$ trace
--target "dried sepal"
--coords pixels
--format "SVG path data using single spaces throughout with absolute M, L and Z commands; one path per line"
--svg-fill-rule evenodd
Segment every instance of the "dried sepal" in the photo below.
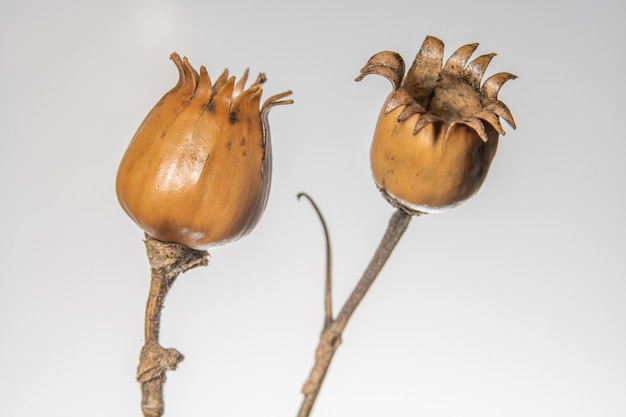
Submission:
M 480 119 L 489 124 L 501 135 L 505 135 L 506 133 L 501 125 L 499 116 L 492 112 L 487 110 L 483 110 L 474 117 Z
M 229 77 L 229 73 L 228 69 L 224 69 L 223 71 L 213 85 L 213 92 L 216 93 L 222 88 L 227 81 Z
M 199 77 L 196 71 L 191 66 L 187 58 L 188 57 L 183 57 L 183 72 L 185 80 L 183 86 L 185 93 L 190 95 L 196 90 L 197 82 Z
M 230 111 L 232 100 L 234 88 L 235 81 L 235 77 L 231 75 L 226 81 L 215 93 L 212 102 L 214 105 L 215 111 L 219 112 L 222 109 L 228 109 L 225 111 Z
M 284 92 L 271 96 L 267 99 L 266 99 L 261 108 L 261 116 L 265 115 L 271 108 L 275 106 L 282 105 L 293 104 L 293 99 L 283 100 L 282 99 L 291 95 L 293 91 L 289 90 Z
M 481 55 L 469 63 L 466 67 L 463 72 L 463 77 L 472 87 L 476 89 L 480 89 L 480 85 L 485 72 L 488 66 L 492 59 L 496 54 L 491 52 L 490 54 Z
M 399 122 L 403 122 L 404 121 L 410 117 L 416 114 L 422 114 L 426 112 L 426 111 L 422 106 L 415 102 L 405 107 L 397 118 L 396 120 Z
M 436 87 L 442 67 L 444 46 L 442 41 L 432 36 L 428 36 L 423 43 L 410 68 L 407 73 L 403 86 L 407 90 L 412 92 L 414 99 L 423 106 L 427 106 L 427 101 L 434 88 Z
M 470 117 L 472 118 L 467 118 L 458 120 L 449 125 L 448 130 L 451 131 L 454 126 L 461 125 L 465 125 L 474 130 L 478 136 L 483 142 L 487 142 L 488 138 L 483 122 L 479 119 L 475 117 Z M 453 135 L 446 135 L 446 139 L 453 138 Z
M 429 113 L 423 113 L 416 121 L 412 131 L 413 135 L 417 134 L 423 129 L 427 126 L 431 124 L 436 124 L 440 125 L 443 124 L 443 120 L 436 116 Z
M 356 81 L 361 81 L 366 75 L 373 74 L 381 75 L 389 80 L 392 84 L 394 91 L 399 89 L 403 80 L 405 69 L 405 64 L 403 59 L 398 53 L 389 51 L 384 51 L 376 54 L 370 58 L 365 66 L 361 69 L 360 74 L 356 79 Z
M 256 109 L 258 112 L 259 104 L 262 92 L 262 88 L 257 85 L 252 85 L 251 87 L 237 95 L 236 92 L 236 88 L 233 92 L 233 98 L 230 107 L 231 119 L 238 119 L 238 114 L 247 112 L 249 110 Z
M 446 73 L 450 75 L 460 77 L 462 74 L 469 59 L 478 46 L 478 43 L 472 43 L 463 46 L 457 49 L 450 57 L 446 62 L 445 66 L 443 67 L 442 72 Z
M 501 72 L 493 75 L 486 80 L 483 84 L 481 90 L 483 101 L 487 103 L 497 100 L 498 94 L 501 88 L 507 81 L 512 80 L 517 78 L 517 76 L 513 74 L 506 72 Z
M 260 72 L 254 82 L 253 85 L 262 85 L 267 79 L 266 75 L 264 72 Z
M 234 100 L 237 97 L 244 91 L 245 85 L 247 81 L 249 73 L 249 68 L 245 68 L 244 72 L 239 80 L 235 85 L 233 90 L 233 94 L 232 96 Z
M 393 92 L 387 101 L 386 106 L 384 109 L 385 114 L 387 114 L 401 106 L 408 106 L 417 105 L 421 108 L 420 112 L 425 112 L 425 109 L 418 104 L 411 96 L 407 91 L 403 89 L 398 90 Z
M 496 100 L 485 107 L 485 109 L 494 113 L 504 120 L 514 129 L 516 129 L 516 124 L 512 114 L 508 107 L 500 100 Z
M 206 102 L 210 101 L 212 97 L 212 85 L 211 80 L 207 71 L 205 67 L 201 66 L 200 68 L 198 85 L 195 92 L 195 96 L 198 96 L 206 99 Z

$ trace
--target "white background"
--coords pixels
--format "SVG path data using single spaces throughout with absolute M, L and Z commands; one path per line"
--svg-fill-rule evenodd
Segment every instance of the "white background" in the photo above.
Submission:
M 509 71 L 521 77 L 506 84 L 499 95 L 515 114 L 518 130 L 508 128 L 483 189 L 472 200 L 450 212 L 416 218 L 348 327 L 314 411 L 314 416 L 511 416 L 581 416 L 624 417 L 626 413 L 626 318 L 624 118 L 624 7 L 618 0 L 576 1 L 310 1 L 27 1 L 3 0 L 0 6 L 0 263 L 0 416 L 139 416 L 139 389 L 134 377 L 143 335 L 143 312 L 150 278 L 140 231 L 120 209 L 113 190 L 117 166 L 136 128 L 156 101 L 177 82 L 176 69 L 167 56 L 174 51 L 187 56 L 196 68 L 203 64 L 214 78 L 226 67 L 237 76 L 247 67 L 268 73 L 264 97 L 292 88 L 296 104 L 271 110 L 275 162 L 273 188 L 264 218 L 254 232 L 240 242 L 211 251 L 210 266 L 180 276 L 167 301 L 162 323 L 162 345 L 179 349 L 187 358 L 166 382 L 166 416 L 294 416 L 300 404 L 300 387 L 309 371 L 322 321 L 323 243 L 320 227 L 311 208 L 294 197 L 302 190 L 311 193 L 324 211 L 333 237 L 336 309 L 345 300 L 374 250 L 393 210 L 379 195 L 370 177 L 368 151 L 376 117 L 390 86 L 384 78 L 372 76 L 359 83 L 352 81 L 370 56 L 385 49 L 398 51 L 410 63 L 426 35 L 435 35 L 446 42 L 446 57 L 464 43 L 481 42 L 477 54 L 497 52 L 488 72 Z

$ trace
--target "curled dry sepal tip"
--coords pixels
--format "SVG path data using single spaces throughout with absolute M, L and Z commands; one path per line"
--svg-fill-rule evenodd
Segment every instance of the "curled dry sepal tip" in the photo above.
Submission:
M 396 52 L 384 51 L 372 56 L 356 80 L 360 81 L 368 74 L 382 75 L 392 83 L 393 90 L 384 103 L 378 119 L 370 152 L 371 166 L 375 183 L 390 203 L 413 214 L 438 212 L 458 205 L 474 195 L 482 185 L 496 152 L 500 135 L 506 134 L 500 123 L 500 117 L 515 129 L 515 123 L 509 108 L 498 99 L 498 92 L 506 81 L 516 78 L 513 74 L 502 72 L 489 77 L 481 86 L 482 77 L 495 53 L 482 55 L 467 63 L 479 44 L 475 43 L 462 46 L 443 64 L 444 43 L 435 37 L 427 36 L 406 75 L 404 60 Z
M 271 96 L 260 106 L 264 74 L 260 74 L 250 87 L 246 88 L 248 70 L 238 81 L 225 70 L 213 83 L 203 65 L 198 72 L 183 58 L 174 52 L 171 56 L 179 72 L 179 82 L 151 110 L 135 134 L 119 166 L 116 184 L 117 197 L 124 211 L 150 236 L 161 241 L 178 243 L 199 250 L 238 239 L 252 230 L 263 213 L 269 194 L 272 167 L 271 146 L 267 116 L 271 107 L 292 102 L 284 99 L 291 91 Z

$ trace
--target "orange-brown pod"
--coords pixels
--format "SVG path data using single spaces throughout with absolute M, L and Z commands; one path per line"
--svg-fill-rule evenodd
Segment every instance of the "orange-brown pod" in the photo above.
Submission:
M 394 89 L 386 100 L 380 113 L 370 151 L 371 168 L 376 185 L 392 204 L 414 213 L 435 213 L 456 206 L 474 195 L 483 183 L 497 149 L 499 136 L 505 133 L 499 121 L 500 117 L 515 129 L 515 123 L 509 109 L 496 97 L 504 82 L 517 77 L 508 73 L 497 73 L 481 84 L 482 77 L 494 54 L 481 55 L 468 64 L 466 63 L 478 44 L 469 44 L 461 47 L 443 64 L 443 42 L 429 35 L 425 40 L 412 65 L 405 77 L 405 64 L 400 55 L 394 52 L 386 51 L 374 55 L 362 70 L 358 80 L 369 74 L 379 74 L 390 80 Z
M 171 56 L 179 72 L 179 82 L 154 107 L 141 124 L 122 159 L 117 173 L 116 190 L 118 199 L 123 209 L 149 236 L 162 241 L 179 243 L 194 249 L 203 249 L 235 240 L 251 231 L 263 213 L 269 193 L 271 178 L 271 146 L 267 116 L 268 110 L 275 105 L 291 103 L 291 100 L 282 100 L 290 91 L 271 97 L 260 107 L 264 75 L 260 74 L 256 81 L 246 90 L 247 70 L 237 84 L 226 69 L 213 84 L 205 68 L 201 65 L 199 74 L 186 59 L 173 52 Z

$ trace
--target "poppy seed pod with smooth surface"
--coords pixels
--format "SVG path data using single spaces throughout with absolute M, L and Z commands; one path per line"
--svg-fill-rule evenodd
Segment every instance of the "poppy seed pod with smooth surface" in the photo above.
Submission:
M 496 152 L 500 135 L 506 134 L 499 121 L 500 117 L 515 129 L 515 122 L 507 106 L 496 98 L 504 82 L 517 77 L 509 73 L 498 73 L 490 77 L 480 86 L 483 75 L 494 54 L 483 55 L 467 63 L 478 44 L 469 44 L 461 47 L 443 64 L 443 41 L 428 35 L 405 77 L 405 65 L 401 56 L 394 52 L 386 51 L 375 54 L 361 71 L 358 82 L 369 74 L 382 75 L 392 83 L 393 91 L 385 102 L 379 116 L 370 152 L 371 166 L 376 185 L 392 204 L 411 213 L 432 213 L 455 207 L 475 194 L 483 183 Z
M 256 81 L 246 90 L 247 70 L 238 82 L 225 70 L 213 84 L 205 68 L 201 65 L 199 74 L 186 59 L 173 52 L 171 56 L 179 72 L 178 84 L 160 100 L 146 117 L 133 138 L 119 166 L 116 184 L 117 197 L 123 209 L 149 236 L 162 241 L 178 243 L 194 249 L 203 249 L 237 239 L 251 231 L 263 213 L 269 193 L 271 177 L 271 145 L 267 118 L 268 110 L 273 106 L 293 102 L 281 99 L 291 94 L 290 91 L 270 97 L 260 106 L 264 74 L 260 74 Z

